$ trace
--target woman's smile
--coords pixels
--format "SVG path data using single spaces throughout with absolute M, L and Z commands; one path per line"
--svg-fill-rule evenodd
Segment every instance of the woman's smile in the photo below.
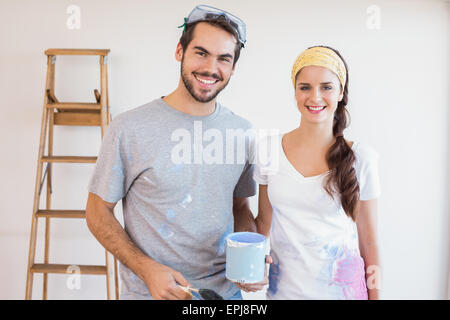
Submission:
M 318 114 L 322 112 L 326 107 L 327 106 L 306 106 L 306 107 L 310 112 L 310 113 L 314 114 Z

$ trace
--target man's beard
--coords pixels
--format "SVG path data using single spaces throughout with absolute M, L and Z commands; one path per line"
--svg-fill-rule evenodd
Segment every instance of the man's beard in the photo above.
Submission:
M 198 102 L 202 103 L 206 103 L 211 101 L 216 98 L 217 95 L 227 86 L 229 81 L 231 77 L 229 78 L 228 79 L 224 85 L 216 89 L 216 91 L 211 92 L 209 96 L 205 97 L 204 98 L 196 94 L 196 93 L 193 86 L 192 80 L 190 80 L 183 67 L 184 63 L 184 58 L 183 56 L 181 63 L 181 76 L 184 84 L 186 88 L 192 97 Z M 196 73 L 196 75 L 208 77 L 211 77 L 220 81 L 223 79 L 218 75 L 216 74 L 202 73 Z

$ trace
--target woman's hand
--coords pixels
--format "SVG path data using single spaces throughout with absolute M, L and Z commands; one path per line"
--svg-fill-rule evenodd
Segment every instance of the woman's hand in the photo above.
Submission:
M 256 292 L 262 290 L 264 286 L 268 284 L 269 283 L 268 278 L 268 268 L 266 265 L 265 268 L 264 280 L 260 282 L 247 284 L 239 283 L 234 282 L 237 287 L 242 290 L 246 292 Z M 273 263 L 273 259 L 270 255 L 266 255 L 265 264 L 269 264 Z

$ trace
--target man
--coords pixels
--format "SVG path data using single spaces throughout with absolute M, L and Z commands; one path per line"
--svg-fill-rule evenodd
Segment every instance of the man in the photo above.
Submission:
M 234 231 L 255 231 L 255 224 L 246 198 L 254 195 L 256 187 L 252 177 L 253 168 L 249 160 L 249 149 L 246 143 L 244 161 L 225 162 L 226 154 L 222 158 L 213 153 L 213 162 L 204 158 L 206 134 L 198 140 L 198 131 L 212 133 L 216 137 L 224 137 L 222 144 L 227 146 L 226 152 L 239 152 L 236 145 L 229 149 L 230 139 L 225 139 L 227 130 L 247 130 L 251 127 L 250 123 L 216 102 L 217 94 L 225 88 L 233 73 L 242 47 L 245 42 L 245 24 L 239 19 L 221 10 L 206 6 L 197 6 L 185 20 L 184 31 L 176 49 L 175 57 L 181 64 L 181 74 L 177 89 L 167 96 L 117 116 L 108 127 L 104 137 L 94 173 L 89 184 L 89 195 L 86 211 L 88 227 L 102 245 L 119 259 L 122 284 L 120 299 L 187 299 L 191 297 L 178 285 L 212 289 L 227 299 L 242 299 L 239 289 L 225 277 L 225 236 Z M 113 208 L 120 199 L 123 204 L 125 230 L 114 217 Z M 180 150 L 180 138 L 185 138 L 183 146 Z

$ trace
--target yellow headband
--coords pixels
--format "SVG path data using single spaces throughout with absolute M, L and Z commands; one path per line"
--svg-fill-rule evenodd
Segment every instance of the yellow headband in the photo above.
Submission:
M 346 80 L 346 69 L 344 64 L 340 57 L 332 50 L 327 48 L 321 47 L 314 47 L 308 49 L 304 51 L 298 56 L 293 65 L 292 72 L 292 80 L 294 87 L 297 74 L 304 67 L 313 65 L 316 66 L 320 66 L 328 68 L 336 74 L 342 86 L 342 90 L 345 86 Z

